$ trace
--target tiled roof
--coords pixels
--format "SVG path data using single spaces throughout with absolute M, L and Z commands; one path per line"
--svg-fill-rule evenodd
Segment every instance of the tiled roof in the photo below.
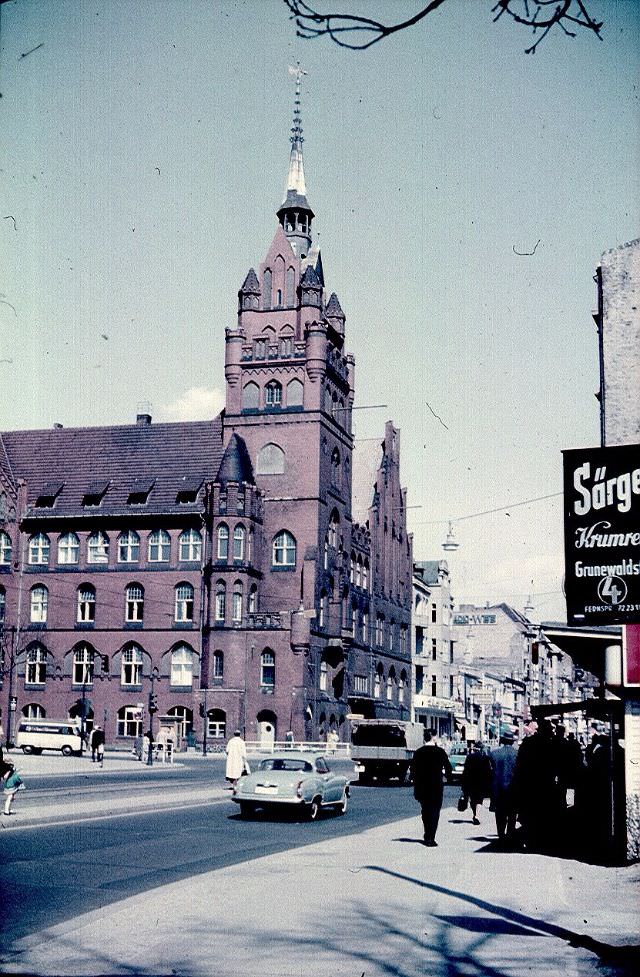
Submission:
M 300 284 L 306 286 L 315 287 L 319 289 L 321 288 L 321 283 L 315 271 L 312 266 L 307 266 L 302 276 Z
M 220 416 L 210 421 L 54 429 L 6 432 L 0 435 L 16 479 L 23 479 L 27 482 L 29 517 L 50 519 L 54 516 L 97 516 L 151 513 L 176 513 L 197 509 L 199 504 L 186 505 L 176 502 L 176 496 L 184 484 L 183 479 L 202 484 L 206 479 L 213 480 L 220 466 L 222 455 L 222 428 Z M 35 508 L 35 503 L 47 484 L 55 481 L 65 483 L 52 508 Z M 140 480 L 153 484 L 146 504 L 133 506 L 127 501 L 134 485 Z M 98 485 L 107 488 L 100 506 L 83 507 L 83 497 Z

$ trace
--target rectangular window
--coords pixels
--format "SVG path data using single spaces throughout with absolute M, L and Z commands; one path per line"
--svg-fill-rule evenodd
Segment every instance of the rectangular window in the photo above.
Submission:
M 437 660 L 437 640 L 436 638 L 432 638 L 432 660 L 435 661 Z
M 449 697 L 452 698 L 454 697 L 454 676 L 450 674 L 449 679 Z
M 354 675 L 354 692 L 362 694 L 367 694 L 368 690 L 368 680 L 366 676 L 360 675 Z
M 431 679 L 431 695 L 435 697 L 436 695 L 437 697 L 437 676 L 432 674 Z
M 141 652 L 136 649 L 125 649 L 122 656 L 122 661 L 121 684 L 127 686 L 137 686 L 142 684 L 142 657 Z
M 431 619 L 432 623 L 437 623 L 437 604 L 432 602 L 431 607 Z
M 454 641 L 450 641 L 449 644 L 449 662 L 452 663 L 454 662 Z
M 421 656 L 423 655 L 424 631 L 421 626 L 416 626 L 415 631 L 415 645 L 416 655 Z
M 415 675 L 415 691 L 417 695 L 421 695 L 423 693 L 424 681 L 424 670 L 422 666 L 416 666 Z

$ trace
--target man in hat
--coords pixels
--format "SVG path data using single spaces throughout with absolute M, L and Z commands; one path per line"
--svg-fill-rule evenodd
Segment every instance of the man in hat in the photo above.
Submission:
M 513 788 L 513 783 L 516 764 L 517 753 L 513 745 L 514 739 L 513 733 L 505 730 L 500 739 L 500 746 L 490 753 L 490 759 L 493 772 L 491 796 L 491 807 L 495 816 L 498 839 L 501 843 L 512 840 L 515 833 L 517 813 Z

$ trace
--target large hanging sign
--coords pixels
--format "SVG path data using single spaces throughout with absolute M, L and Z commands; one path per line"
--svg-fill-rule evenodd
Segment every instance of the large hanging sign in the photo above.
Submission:
M 564 450 L 564 483 L 565 585 L 568 624 L 583 625 L 621 623 L 640 623 L 640 445 Z

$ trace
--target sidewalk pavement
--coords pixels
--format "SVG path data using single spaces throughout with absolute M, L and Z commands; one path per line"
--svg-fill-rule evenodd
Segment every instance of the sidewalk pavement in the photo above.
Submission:
M 636 970 L 619 967 L 610 948 L 637 943 L 639 866 L 609 868 L 539 855 L 492 851 L 486 843 L 494 838 L 493 817 L 484 809 L 480 828 L 448 808 L 441 817 L 438 848 L 426 849 L 420 844 L 421 824 L 417 817 L 201 874 L 109 905 L 23 939 L 0 956 L 5 974 L 62 975 L 181 975 L 191 977 L 375 977 L 538 977 L 630 974 Z M 239 849 L 244 845 L 244 821 L 236 821 Z M 214 837 L 197 844 L 216 843 Z

